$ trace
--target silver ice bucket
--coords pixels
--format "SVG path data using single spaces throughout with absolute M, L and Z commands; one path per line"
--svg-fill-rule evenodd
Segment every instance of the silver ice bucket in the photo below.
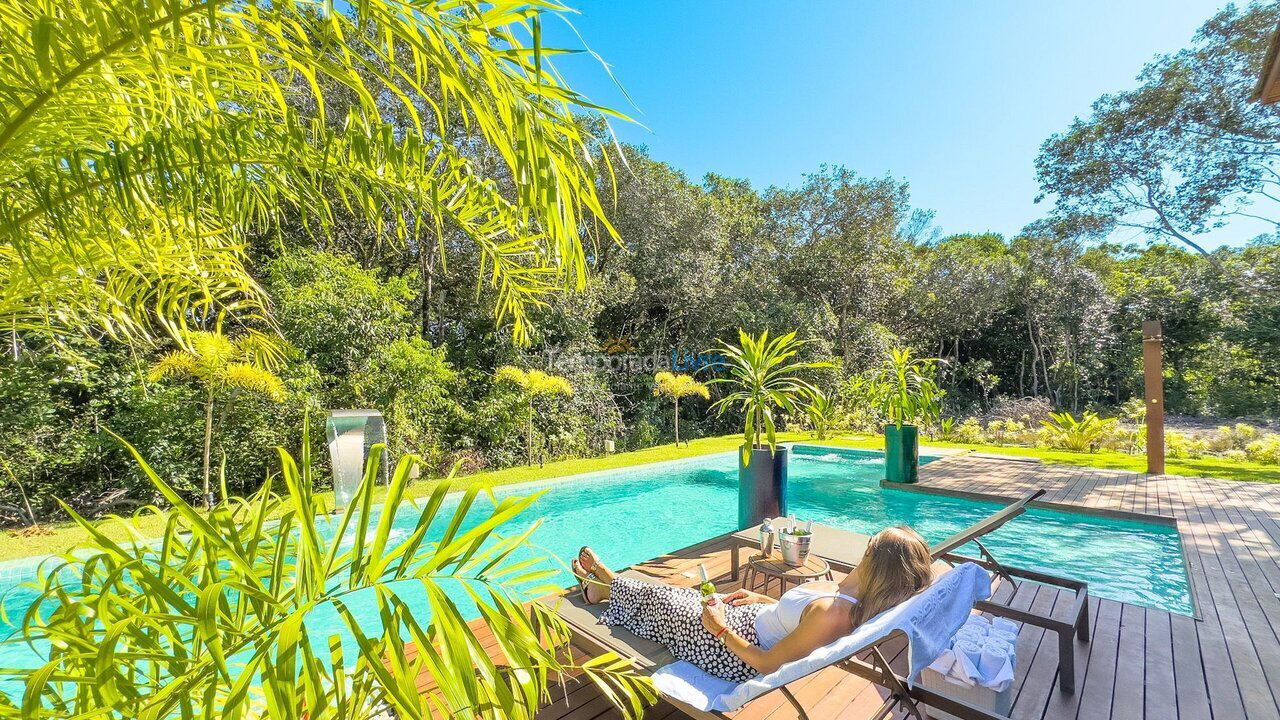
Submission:
M 794 535 L 781 530 L 778 535 L 782 558 L 784 563 L 791 566 L 799 566 L 804 564 L 810 552 L 811 535 Z

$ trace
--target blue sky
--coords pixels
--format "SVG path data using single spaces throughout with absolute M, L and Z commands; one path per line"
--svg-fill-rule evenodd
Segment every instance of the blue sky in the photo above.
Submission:
M 749 179 L 756 187 L 796 185 L 822 163 L 841 164 L 867 176 L 891 175 L 910 182 L 913 206 L 934 210 L 943 233 L 991 231 L 1012 234 L 1049 209 L 1033 202 L 1038 190 L 1033 165 L 1040 143 L 1088 109 L 1099 94 L 1131 87 L 1142 66 L 1157 54 L 1182 48 L 1223 2 L 1079 0 L 1071 2 L 819 2 L 567 0 L 582 13 L 570 19 L 583 41 L 607 61 L 632 100 L 626 99 L 598 63 L 586 56 L 562 57 L 556 65 L 575 88 L 597 102 L 629 113 L 644 126 L 617 126 L 621 139 L 648 146 L 652 156 L 682 169 L 695 181 L 708 171 Z M 1240 244 L 1266 228 L 1239 222 L 1202 237 L 1209 245 Z M 563 25 L 546 28 L 546 45 L 582 47 L 572 30 Z M 1122 241 L 1140 237 L 1127 231 L 1113 238 Z

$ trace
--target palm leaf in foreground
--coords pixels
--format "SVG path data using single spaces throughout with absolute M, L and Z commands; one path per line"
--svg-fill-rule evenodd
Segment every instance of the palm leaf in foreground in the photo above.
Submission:
M 550 699 L 554 680 L 581 672 L 629 717 L 638 717 L 656 696 L 647 681 L 634 675 L 628 660 L 609 654 L 576 665 L 569 650 L 570 630 L 549 607 L 523 599 L 555 592 L 549 563 L 528 561 L 528 531 L 504 535 L 504 527 L 533 504 L 534 498 L 494 498 L 491 511 L 477 506 L 482 487 L 468 487 L 452 512 L 444 511 L 451 482 L 442 482 L 422 503 L 415 523 L 405 529 L 392 527 L 398 511 L 407 510 L 405 490 L 418 458 L 408 455 L 398 465 L 378 512 L 372 503 L 382 446 L 373 449 L 360 490 L 341 517 L 327 516 L 313 493 L 310 449 L 304 444 L 300 463 L 281 450 L 283 492 L 275 493 L 269 481 L 254 497 L 221 503 L 205 516 L 191 507 L 134 452 L 143 470 L 173 507 L 162 539 L 113 542 L 93 523 L 67 510 L 92 538 L 88 547 L 66 555 L 41 575 L 39 599 L 22 621 L 25 640 L 45 653 L 48 661 L 38 669 L 0 671 L 26 684 L 19 706 L 0 700 L 0 715 L 28 718 L 99 717 L 130 718 L 363 718 L 386 706 L 403 718 L 457 717 L 530 718 Z M 494 663 L 456 602 L 460 592 L 475 604 L 506 657 L 506 663 Z M 426 672 L 436 683 L 420 692 L 417 680 Z

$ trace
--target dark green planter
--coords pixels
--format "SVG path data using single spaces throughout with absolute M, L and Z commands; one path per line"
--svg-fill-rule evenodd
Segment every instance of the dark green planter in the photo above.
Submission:
M 918 478 L 918 427 L 911 425 L 889 425 L 885 427 L 886 481 L 897 483 L 915 483 Z
M 748 464 L 743 465 L 741 447 L 738 453 L 739 473 L 738 528 L 743 529 L 758 525 L 766 518 L 782 517 L 788 513 L 786 497 L 788 448 L 778 447 L 775 453 L 768 448 L 753 449 Z

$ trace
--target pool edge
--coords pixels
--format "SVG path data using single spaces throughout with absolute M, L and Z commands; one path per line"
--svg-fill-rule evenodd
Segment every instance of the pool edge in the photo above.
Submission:
M 1203 620 L 1199 596 L 1192 578 L 1193 565 L 1188 552 L 1183 530 L 1177 518 L 1170 516 L 1092 507 L 1049 501 L 1033 500 L 1029 506 L 1058 512 L 1152 524 L 1170 528 L 1177 532 L 1179 549 L 1182 559 L 1183 569 L 1187 579 L 1187 590 L 1191 605 L 1191 618 L 1198 622 Z M 916 483 L 912 484 L 890 483 L 881 479 L 880 488 L 980 501 L 1008 504 L 1016 499 L 1008 496 L 989 493 L 982 493 L 929 486 Z M 1172 615 L 1183 615 L 1169 610 L 1162 610 Z

